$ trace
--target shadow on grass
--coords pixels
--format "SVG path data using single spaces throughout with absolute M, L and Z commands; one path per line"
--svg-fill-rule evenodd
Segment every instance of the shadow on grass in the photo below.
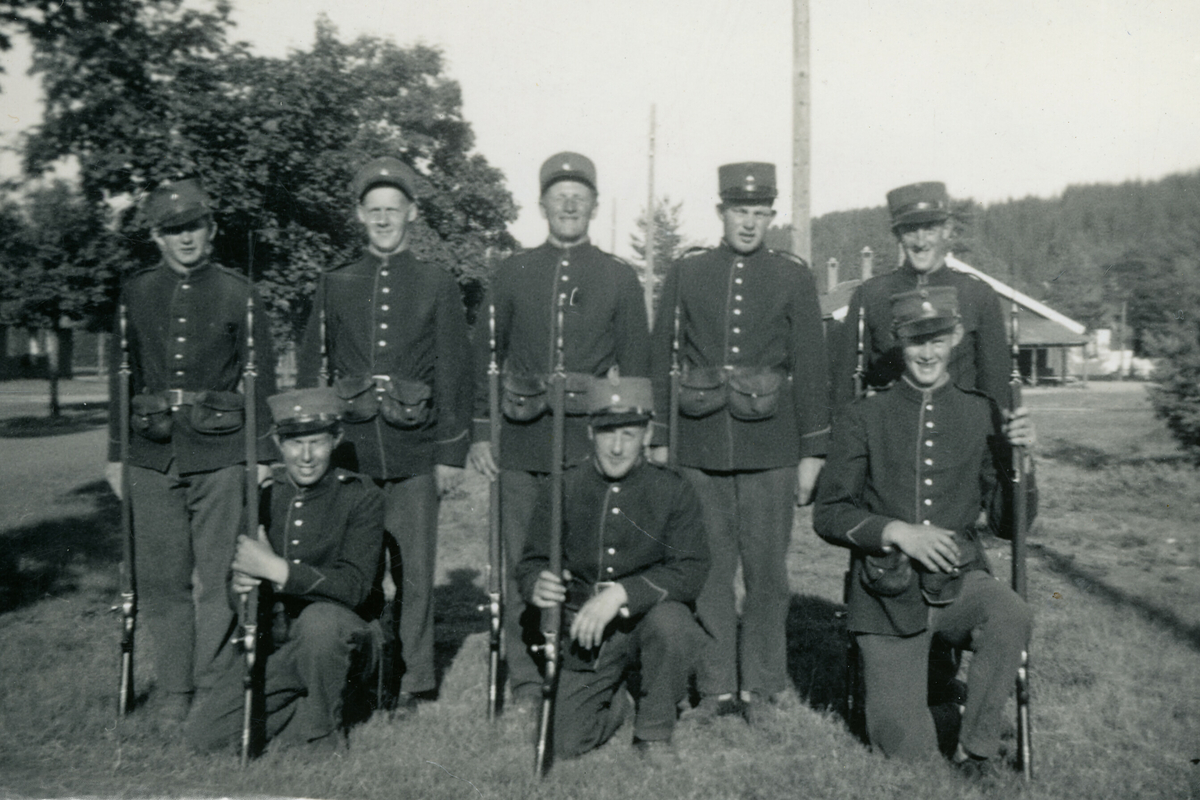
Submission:
M 787 663 L 789 675 L 798 694 L 810 706 L 819 710 L 831 710 L 843 714 L 846 688 L 846 656 L 849 639 L 844 616 L 844 605 L 813 596 L 793 594 L 790 599 L 787 621 Z
M 1079 467 L 1089 471 L 1098 471 L 1117 465 L 1135 466 L 1149 464 L 1191 464 L 1191 458 L 1184 453 L 1153 456 L 1125 457 L 1110 453 L 1101 449 L 1060 439 L 1054 439 L 1039 452 L 1040 457 L 1046 458 Z
M 107 425 L 107 403 L 76 402 L 61 404 L 61 415 L 56 418 L 45 416 L 18 416 L 0 419 L 0 438 L 35 438 L 71 434 Z
M 489 631 L 489 621 L 486 611 L 481 611 L 480 606 L 486 607 L 488 600 L 486 593 L 474 583 L 481 573 L 476 569 L 460 568 L 448 572 L 448 582 L 434 587 L 435 618 L 435 672 L 439 687 L 468 635 Z
M 43 521 L 26 526 L 0 530 L 0 614 L 34 603 L 47 596 L 60 596 L 77 591 L 79 572 L 107 569 L 121 558 L 122 549 L 119 539 L 119 504 L 102 480 L 76 488 L 71 495 L 95 495 L 97 508 L 93 513 Z
M 1039 556 L 1051 571 L 1066 577 L 1079 589 L 1102 598 L 1114 604 L 1130 607 L 1149 620 L 1163 627 L 1195 650 L 1200 651 L 1200 625 L 1189 623 L 1169 609 L 1154 605 L 1141 598 L 1106 583 L 1085 568 L 1077 565 L 1073 556 L 1060 553 L 1042 544 L 1030 543 L 1030 552 Z

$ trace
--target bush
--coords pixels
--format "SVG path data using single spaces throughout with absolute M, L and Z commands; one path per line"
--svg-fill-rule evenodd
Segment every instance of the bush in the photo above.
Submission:
M 1200 312 L 1189 311 L 1186 319 L 1178 321 L 1170 334 L 1157 338 L 1155 349 L 1161 357 L 1160 365 L 1154 374 L 1158 385 L 1150 389 L 1151 399 L 1158 417 L 1165 421 L 1172 434 L 1194 461 L 1200 467 Z

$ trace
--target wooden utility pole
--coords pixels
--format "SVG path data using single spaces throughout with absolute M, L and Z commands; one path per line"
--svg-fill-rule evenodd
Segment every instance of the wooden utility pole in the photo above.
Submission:
M 645 230 L 645 270 L 644 293 L 647 317 L 653 326 L 655 274 L 654 276 L 655 249 L 657 234 L 654 181 L 656 136 L 655 104 L 652 104 L 650 113 L 648 184 L 647 222 Z
M 793 252 L 811 264 L 810 190 L 811 111 L 810 79 L 809 0 L 793 0 L 793 127 L 792 176 L 792 239 L 791 244 Z

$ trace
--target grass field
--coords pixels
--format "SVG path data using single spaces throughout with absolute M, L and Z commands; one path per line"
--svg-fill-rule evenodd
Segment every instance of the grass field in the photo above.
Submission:
M 789 667 L 795 687 L 780 713 L 758 730 L 729 717 L 708 728 L 682 724 L 677 732 L 680 767 L 657 771 L 630 758 L 628 726 L 598 752 L 557 766 L 544 782 L 533 780 L 529 722 L 511 717 L 489 727 L 484 716 L 486 622 L 479 610 L 485 557 L 486 486 L 476 475 L 444 505 L 438 585 L 438 659 L 441 698 L 401 725 L 377 716 L 354 730 L 347 754 L 315 762 L 295 753 L 269 753 L 242 772 L 233 756 L 195 757 L 176 739 L 158 734 L 139 711 L 118 725 L 114 717 L 118 619 L 108 611 L 117 590 L 117 506 L 100 479 L 104 442 L 90 399 L 72 407 L 81 424 L 45 435 L 29 420 L 0 425 L 0 481 L 0 770 L 0 797 L 288 796 L 354 798 L 830 798 L 951 798 L 984 796 L 941 765 L 900 765 L 871 754 L 849 735 L 834 708 L 841 693 L 844 630 L 837 616 L 845 554 L 812 534 L 807 509 L 798 510 L 789 561 L 793 592 L 789 628 Z M 1031 537 L 1028 593 L 1038 616 L 1031 653 L 1036 781 L 1026 788 L 1015 779 L 990 795 L 1036 798 L 1200 798 L 1200 473 L 1183 461 L 1136 384 L 1094 384 L 1088 389 L 1029 390 L 1026 397 L 1039 426 L 1042 515 Z M 0 418 L 36 414 L 37 404 L 0 391 Z M 136 677 L 140 693 L 154 690 L 149 660 L 140 659 Z M 1005 548 L 990 551 L 998 573 L 1009 568 Z

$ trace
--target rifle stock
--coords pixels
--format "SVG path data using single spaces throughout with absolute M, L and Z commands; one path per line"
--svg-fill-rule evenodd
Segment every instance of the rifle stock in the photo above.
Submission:
M 1013 447 L 1011 471 L 1012 588 L 1025 601 L 1027 592 L 1026 579 L 1026 531 L 1028 506 L 1028 476 L 1026 472 L 1026 455 L 1023 447 Z M 1032 780 L 1032 745 L 1030 716 L 1029 655 L 1027 650 L 1023 651 L 1016 681 L 1017 728 L 1017 760 L 1025 781 Z M 1015 412 L 1022 404 L 1022 383 L 1019 360 L 1019 306 L 1014 289 L 1011 308 L 1011 346 L 1010 409 Z
M 127 309 L 123 301 L 118 308 L 118 332 L 120 343 L 121 361 L 117 372 L 118 384 L 119 443 L 121 463 L 120 477 L 123 550 L 120 609 L 122 614 L 122 631 L 120 643 L 120 669 L 118 703 L 118 719 L 132 711 L 135 697 L 133 677 L 133 663 L 137 608 L 136 577 L 134 558 L 133 524 L 129 474 L 130 447 L 131 383 L 132 372 L 127 331 Z
M 495 476 L 489 482 L 489 560 L 487 584 L 488 608 L 490 614 L 489 675 L 487 716 L 490 722 L 495 719 L 498 713 L 502 689 L 500 667 L 503 657 L 502 597 L 505 575 L 501 529 L 501 502 L 499 476 Z M 493 303 L 489 308 L 489 340 L 490 358 L 488 369 L 490 447 L 493 459 L 498 461 L 500 444 L 499 368 L 497 354 L 495 308 Z
M 256 538 L 258 529 L 257 430 L 256 378 L 257 372 L 254 332 L 253 273 L 254 231 L 249 232 L 249 247 L 247 273 L 250 280 L 246 305 L 246 355 L 243 370 L 243 383 L 245 418 L 244 437 L 245 477 L 245 535 L 252 539 Z M 240 755 L 241 766 L 245 768 L 253 754 L 256 743 L 253 728 L 254 691 L 258 642 L 258 606 L 259 592 L 258 587 L 241 596 L 239 603 L 239 631 L 238 640 L 244 655 L 243 685 L 244 689 L 243 714 Z
M 559 294 L 557 307 L 555 368 L 550 378 L 551 404 L 553 421 L 550 487 L 551 491 L 548 569 L 554 575 L 562 576 L 563 479 L 564 437 L 565 374 L 563 332 L 565 294 Z M 554 698 L 557 686 L 560 630 L 562 618 L 561 604 L 556 605 L 542 610 L 541 623 L 543 638 L 544 673 L 542 687 L 542 700 L 535 760 L 535 773 L 540 777 L 545 775 L 553 758 L 551 742 Z

